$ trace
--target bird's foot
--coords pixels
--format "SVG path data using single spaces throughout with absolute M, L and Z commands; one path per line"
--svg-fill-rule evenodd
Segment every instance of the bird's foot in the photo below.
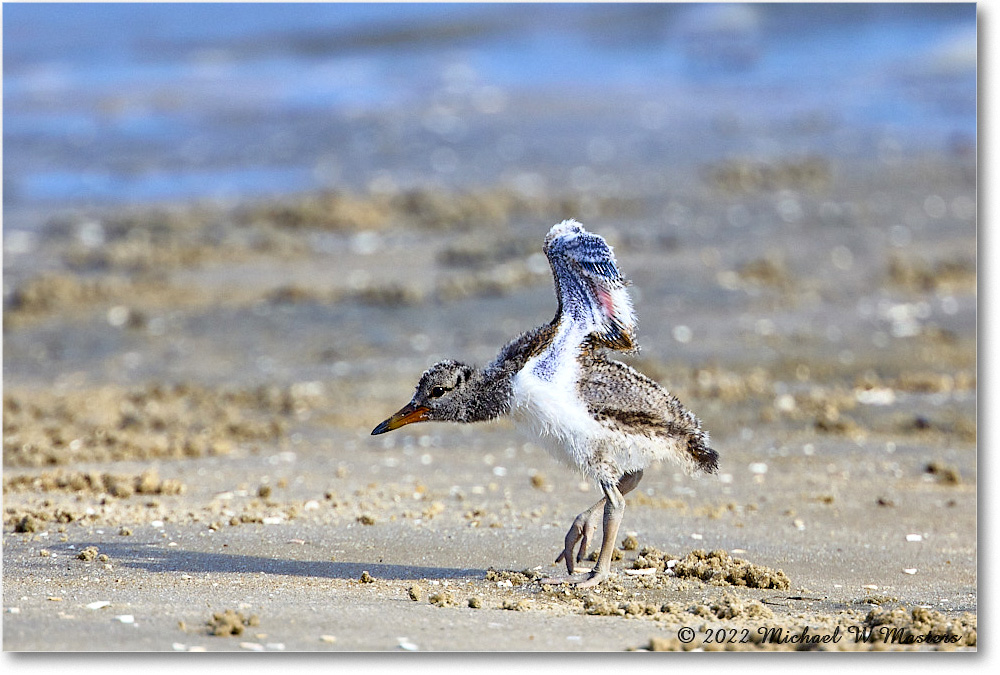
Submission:
M 556 563 L 562 562 L 566 564 L 568 575 L 573 576 L 577 571 L 575 564 L 583 561 L 586 556 L 589 542 L 596 528 L 596 523 L 599 513 L 597 509 L 603 502 L 603 500 L 589 510 L 582 513 L 577 516 L 565 537 L 563 550 L 556 559 Z M 575 549 L 579 542 L 579 550 Z
M 599 571 L 594 569 L 586 579 L 579 583 L 575 584 L 575 588 L 582 589 L 594 587 L 598 585 L 609 577 L 610 573 L 606 571 Z
M 576 566 L 570 562 L 567 566 L 568 574 L 564 575 L 543 578 L 538 580 L 540 583 L 548 585 L 557 585 L 565 583 L 570 583 L 575 584 L 587 579 L 592 571 L 590 568 Z M 563 559 L 562 554 L 556 563 Z
M 604 572 L 596 570 L 588 570 L 581 573 L 577 573 L 565 576 L 549 577 L 540 579 L 539 583 L 547 585 L 555 585 L 568 584 L 580 589 L 595 587 L 610 576 L 609 572 Z
M 569 584 L 575 586 L 587 580 L 590 575 L 590 571 L 585 571 L 587 572 L 577 574 L 549 577 L 539 579 L 539 583 L 546 585 L 554 585 Z

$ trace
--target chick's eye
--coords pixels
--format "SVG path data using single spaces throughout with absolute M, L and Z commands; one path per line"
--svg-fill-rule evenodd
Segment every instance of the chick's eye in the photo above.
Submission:
M 440 386 L 434 386 L 430 391 L 429 396 L 433 398 L 437 398 L 443 396 L 446 391 L 447 390 Z

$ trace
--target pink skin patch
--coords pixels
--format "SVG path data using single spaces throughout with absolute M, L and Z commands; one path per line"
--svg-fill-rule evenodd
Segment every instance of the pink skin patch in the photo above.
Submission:
M 606 289 L 596 286 L 597 296 L 602 308 L 608 317 L 613 316 L 615 311 L 614 304 L 611 294 Z

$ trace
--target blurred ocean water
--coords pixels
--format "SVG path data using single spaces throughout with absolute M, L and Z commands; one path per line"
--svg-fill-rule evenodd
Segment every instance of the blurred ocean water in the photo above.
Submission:
M 568 183 L 584 170 L 654 170 L 662 166 L 682 167 L 729 156 L 767 157 L 814 154 L 875 159 L 924 152 L 966 152 L 976 144 L 976 4 L 851 4 L 766 5 L 232 4 L 13 4 L 3 6 L 4 208 L 8 226 L 17 227 L 19 211 L 59 206 L 202 198 L 233 200 L 321 188 L 386 189 L 428 184 L 455 187 L 517 181 L 526 173 Z

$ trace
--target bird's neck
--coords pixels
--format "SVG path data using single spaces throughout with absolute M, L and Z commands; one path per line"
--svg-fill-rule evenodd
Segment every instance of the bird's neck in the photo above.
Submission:
M 458 422 L 472 422 L 492 420 L 510 413 L 512 405 L 514 378 L 532 356 L 539 354 L 551 344 L 557 333 L 560 324 L 558 316 L 553 322 L 526 332 L 515 338 L 502 348 L 492 363 L 481 369 L 477 369 L 470 379 L 467 395 Z
M 470 378 L 464 403 L 461 410 L 459 421 L 468 423 L 493 420 L 509 413 L 512 390 L 512 374 L 500 369 L 489 366 L 483 369 L 476 370 Z

